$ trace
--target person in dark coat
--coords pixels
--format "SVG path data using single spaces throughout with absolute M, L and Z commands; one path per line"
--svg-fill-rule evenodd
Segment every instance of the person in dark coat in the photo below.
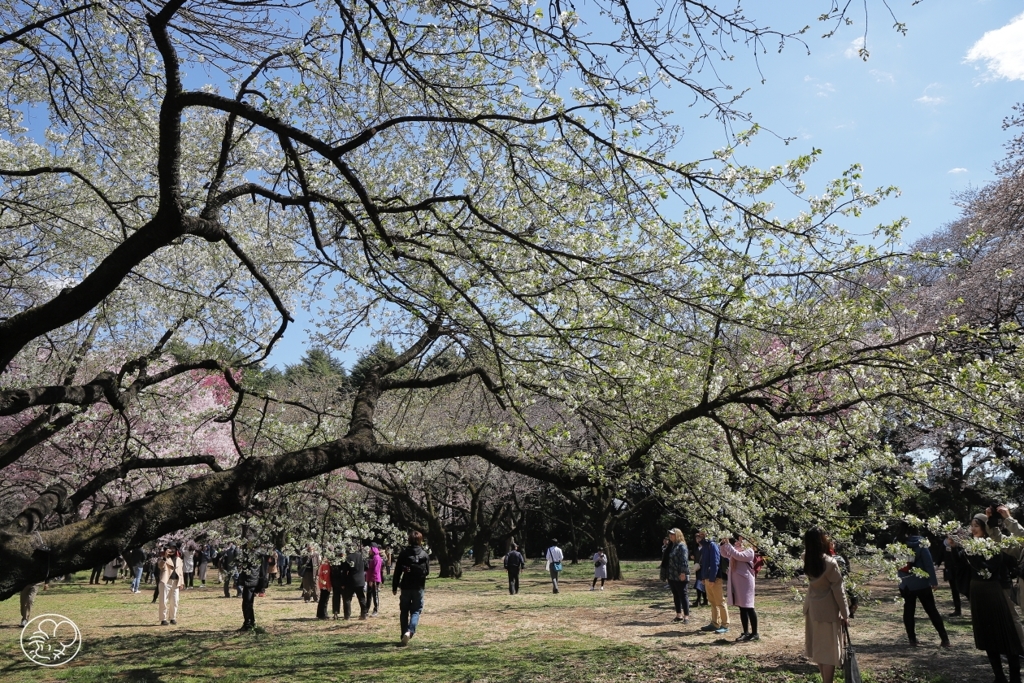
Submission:
M 341 566 L 342 574 L 342 580 L 340 593 L 343 603 L 344 617 L 345 621 L 351 618 L 352 599 L 353 595 L 357 598 L 360 610 L 359 620 L 366 620 L 368 612 L 365 591 L 365 559 L 360 549 L 354 548 L 346 556 Z M 335 612 L 337 612 L 337 602 L 335 602 Z
M 402 631 L 401 644 L 405 647 L 415 634 L 424 604 L 425 582 L 430 570 L 429 557 L 422 546 L 423 538 L 421 532 L 411 531 L 408 538 L 409 545 L 400 552 L 396 560 L 392 581 L 393 594 L 397 594 L 401 587 L 400 606 L 400 626 Z
M 250 631 L 256 628 L 256 622 L 254 612 L 254 600 L 257 595 L 265 591 L 269 583 L 268 566 L 266 560 L 267 552 L 255 552 L 251 550 L 240 554 L 238 581 L 238 585 L 242 592 L 242 604 L 243 624 L 239 631 Z
M 503 565 L 508 575 L 509 595 L 519 594 L 519 579 L 520 573 L 525 564 L 525 559 L 518 549 L 518 545 L 512 542 L 510 551 L 506 555 L 503 560 Z
M 1007 679 L 1002 667 L 1001 656 L 1007 656 L 1011 683 L 1021 683 L 1019 658 L 1024 652 L 1014 621 L 1015 610 L 1013 610 L 1009 595 L 1010 582 L 1005 553 L 998 552 L 988 559 L 982 555 L 969 555 L 956 543 L 957 561 L 969 569 L 970 575 L 968 599 L 971 607 L 971 618 L 976 649 L 985 650 L 995 675 L 995 683 L 1006 683 Z M 989 537 L 988 516 L 979 512 L 971 521 L 970 531 L 973 537 L 980 539 Z

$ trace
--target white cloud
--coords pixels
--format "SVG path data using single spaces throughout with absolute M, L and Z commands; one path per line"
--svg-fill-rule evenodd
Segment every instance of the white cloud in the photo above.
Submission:
M 936 105 L 944 103 L 947 100 L 941 96 L 929 94 L 932 91 L 941 88 L 941 83 L 932 83 L 926 87 L 921 97 L 917 98 L 915 101 L 922 104 L 929 105 Z
M 961 167 L 956 167 L 951 169 L 946 173 L 953 174 L 957 174 L 964 173 L 968 172 L 968 169 Z
M 845 50 L 844 55 L 848 58 L 859 58 L 861 51 L 864 47 L 864 37 L 862 36 L 853 40 L 848 48 Z
M 830 94 L 835 92 L 835 87 L 829 82 L 819 84 L 815 84 L 817 91 L 817 96 L 822 97 L 828 97 Z
M 874 76 L 877 82 L 884 83 L 894 83 L 895 81 L 893 74 L 875 69 L 871 69 L 869 73 Z
M 990 75 L 995 78 L 1005 78 L 1009 80 L 1024 80 L 1024 13 L 1013 18 L 1006 26 L 987 32 L 967 51 L 966 62 L 984 62 Z

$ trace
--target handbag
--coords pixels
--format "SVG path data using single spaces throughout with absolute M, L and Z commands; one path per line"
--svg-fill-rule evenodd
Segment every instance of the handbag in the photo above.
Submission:
M 562 563 L 559 561 L 553 563 L 553 567 L 555 571 L 559 572 L 562 571 Z
M 862 679 L 856 659 L 855 652 L 851 642 L 848 627 L 844 625 L 845 654 L 843 666 L 844 683 L 862 683 Z

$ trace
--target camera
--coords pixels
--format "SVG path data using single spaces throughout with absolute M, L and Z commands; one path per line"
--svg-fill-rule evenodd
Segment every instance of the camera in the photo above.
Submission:
M 989 504 L 989 508 L 992 512 L 992 514 L 988 516 L 987 526 L 991 528 L 999 526 L 1002 522 L 1002 516 L 998 513 L 997 508 L 1003 504 L 994 502 Z

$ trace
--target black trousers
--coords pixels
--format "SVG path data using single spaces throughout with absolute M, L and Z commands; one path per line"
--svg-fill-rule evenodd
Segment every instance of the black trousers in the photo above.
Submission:
M 508 578 L 509 590 L 510 596 L 519 593 L 519 577 L 520 573 L 519 569 L 508 569 Z
M 915 623 L 916 609 L 916 604 L 919 600 L 943 642 L 947 641 L 948 637 L 941 617 L 936 606 L 933 591 L 928 587 L 927 589 L 913 591 L 901 590 L 901 594 L 904 599 L 903 620 L 908 637 L 912 643 L 916 641 Z
M 328 619 L 327 609 L 331 596 L 332 591 L 329 589 L 321 589 L 319 599 L 316 615 L 318 619 Z M 334 589 L 335 602 L 337 602 L 338 596 L 338 591 Z
M 351 603 L 353 595 L 357 598 L 361 616 L 365 615 L 367 611 L 365 596 L 365 586 L 359 586 L 357 587 L 343 587 L 341 591 L 341 595 L 343 602 L 344 618 L 348 620 L 351 616 Z
M 379 592 L 380 584 L 375 583 L 371 585 L 369 583 L 366 588 L 366 608 L 368 612 L 372 606 L 373 611 L 377 612 L 379 608 Z
M 961 597 L 956 577 L 954 572 L 949 572 L 949 576 L 948 583 L 951 590 L 955 614 L 960 614 L 962 610 Z
M 257 594 L 257 587 L 242 586 L 242 613 L 245 624 L 255 625 L 254 605 L 254 601 Z
M 688 582 L 676 580 L 669 580 L 669 585 L 672 591 L 674 604 L 674 608 L 677 614 L 682 613 L 687 616 L 689 615 L 688 587 L 689 588 Z

